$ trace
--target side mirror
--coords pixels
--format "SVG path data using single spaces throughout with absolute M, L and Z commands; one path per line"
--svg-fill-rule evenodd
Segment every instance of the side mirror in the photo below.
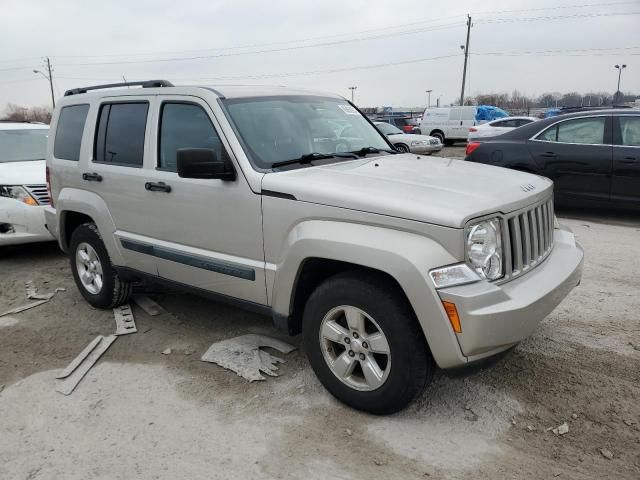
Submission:
M 226 181 L 232 181 L 236 179 L 236 173 L 230 161 L 226 159 L 219 160 L 214 151 L 210 149 L 198 148 L 184 148 L 177 150 L 177 172 L 180 178 L 213 179 L 220 179 Z

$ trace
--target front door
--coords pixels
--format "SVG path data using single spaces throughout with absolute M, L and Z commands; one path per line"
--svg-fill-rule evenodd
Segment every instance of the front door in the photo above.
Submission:
M 612 201 L 619 202 L 632 206 L 640 206 L 640 115 L 622 115 L 614 117 L 613 171 L 611 197 Z
M 157 215 L 146 230 L 152 238 L 159 276 L 205 290 L 266 305 L 266 298 L 261 210 L 261 196 L 253 193 L 234 159 L 230 148 L 223 136 L 213 113 L 207 103 L 197 97 L 165 96 L 156 105 L 154 124 L 157 126 L 153 151 L 155 168 L 147 170 L 149 187 L 145 194 L 145 201 L 153 205 Z M 213 150 L 218 159 L 229 158 L 236 166 L 237 178 L 233 182 L 217 179 L 188 179 L 177 176 L 176 152 L 183 148 L 205 148 Z
M 554 191 L 560 201 L 591 200 L 599 202 L 608 201 L 610 196 L 612 167 L 611 125 L 611 116 L 602 116 L 582 117 L 565 120 L 548 127 L 529 142 L 530 151 L 536 162 L 541 168 L 541 173 L 554 181 Z

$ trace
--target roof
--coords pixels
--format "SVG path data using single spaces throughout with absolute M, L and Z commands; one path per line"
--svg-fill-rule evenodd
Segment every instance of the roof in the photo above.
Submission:
M 0 130 L 36 130 L 49 129 L 49 125 L 44 124 L 40 123 L 16 122 L 8 122 L 0 121 Z

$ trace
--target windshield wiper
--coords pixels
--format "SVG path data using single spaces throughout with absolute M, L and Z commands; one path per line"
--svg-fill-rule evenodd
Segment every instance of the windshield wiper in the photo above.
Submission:
M 313 153 L 304 154 L 297 158 L 273 163 L 271 166 L 273 168 L 294 164 L 308 164 L 312 161 L 316 160 L 327 159 L 336 157 L 341 158 L 345 158 L 356 159 L 359 157 L 353 152 L 341 152 L 331 153 L 323 154 L 325 153 L 311 152 Z
M 367 155 L 368 154 L 374 154 L 384 152 L 391 154 L 397 154 L 398 152 L 394 150 L 388 149 L 380 149 L 375 147 L 369 146 L 358 149 L 360 150 L 351 151 L 348 153 L 359 155 L 357 156 L 363 157 Z

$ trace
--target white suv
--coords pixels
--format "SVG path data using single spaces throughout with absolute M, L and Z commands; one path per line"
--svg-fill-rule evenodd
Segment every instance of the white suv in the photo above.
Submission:
M 49 196 L 45 179 L 45 159 L 48 131 L 48 125 L 17 122 L 0 122 L 0 246 L 54 240 L 45 227 L 44 206 L 49 205 Z
M 454 369 L 507 351 L 535 329 L 537 324 L 580 282 L 583 254 L 573 235 L 554 223 L 551 181 L 535 175 L 473 163 L 396 152 L 388 141 L 357 108 L 340 96 L 275 87 L 175 87 L 164 81 L 139 82 L 142 88 L 113 90 L 100 86 L 68 91 L 54 112 L 47 161 L 55 206 L 47 207 L 47 224 L 70 258 L 73 275 L 84 298 L 95 307 L 108 308 L 125 302 L 135 281 L 143 280 L 176 286 L 264 313 L 289 335 L 302 332 L 309 361 L 321 381 L 333 395 L 352 406 L 374 413 L 390 413 L 405 407 L 429 382 L 435 367 Z

